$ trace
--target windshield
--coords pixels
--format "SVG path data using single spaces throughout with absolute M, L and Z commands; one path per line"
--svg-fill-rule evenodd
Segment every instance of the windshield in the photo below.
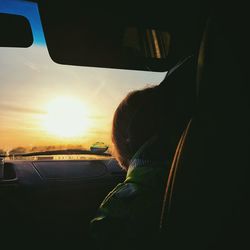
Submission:
M 138 71 L 95 68 L 83 67 L 57 64 L 51 59 L 47 49 L 39 15 L 39 11 L 36 3 L 21 1 L 4 1 L 4 5 L 0 0 L 0 13 L 4 12 L 24 15 L 31 25 L 34 41 L 30 48 L 12 48 L 0 47 L 0 70 L 0 154 L 13 152 L 19 153 L 54 150 L 76 149 L 89 150 L 95 146 L 97 142 L 109 146 L 111 142 L 111 127 L 113 114 L 117 106 L 126 95 L 130 91 L 159 83 L 164 77 L 166 73 L 158 73 Z

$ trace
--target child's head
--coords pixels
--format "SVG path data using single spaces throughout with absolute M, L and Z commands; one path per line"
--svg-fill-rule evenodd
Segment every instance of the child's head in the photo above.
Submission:
M 123 168 L 128 169 L 129 163 L 131 159 L 138 149 L 151 137 L 158 134 L 162 123 L 164 119 L 164 115 L 161 110 L 159 99 L 159 95 L 156 87 L 147 88 L 129 93 L 116 109 L 113 120 L 112 135 L 112 141 L 114 145 L 115 156 Z
M 193 67 L 192 60 L 188 67 L 181 67 L 182 71 L 178 70 L 178 74 L 172 72 L 172 74 L 167 76 L 161 83 L 160 85 L 131 92 L 125 98 L 119 105 L 114 114 L 112 132 L 112 140 L 114 145 L 115 157 L 125 169 L 128 169 L 130 160 L 138 150 L 147 140 L 153 136 L 158 136 L 160 139 L 160 143 L 168 143 L 168 148 L 170 152 L 165 152 L 169 154 L 174 153 L 179 139 L 183 131 L 191 117 L 196 104 L 195 93 L 192 82 L 187 84 L 187 81 L 193 81 L 193 78 L 190 78 L 190 66 Z M 155 150 L 160 150 L 156 148 Z

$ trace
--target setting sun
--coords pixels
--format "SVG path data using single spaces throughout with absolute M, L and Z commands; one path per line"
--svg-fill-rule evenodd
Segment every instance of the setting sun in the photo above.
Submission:
M 80 136 L 86 134 L 89 127 L 89 120 L 87 114 L 87 107 L 84 103 L 79 100 L 69 97 L 58 97 L 50 102 L 47 106 L 47 114 L 44 121 L 44 126 L 48 133 L 61 137 L 68 138 Z

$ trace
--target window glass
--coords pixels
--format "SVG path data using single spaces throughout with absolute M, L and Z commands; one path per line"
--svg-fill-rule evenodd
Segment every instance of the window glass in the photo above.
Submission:
M 109 147 L 112 117 L 117 106 L 129 91 L 151 85 L 158 84 L 164 77 L 166 73 L 158 73 L 137 71 L 95 68 L 65 65 L 61 65 L 52 61 L 48 53 L 39 16 L 39 11 L 36 3 L 31 2 L 12 0 L 14 1 L 0 1 L 0 13 L 20 14 L 26 17 L 30 22 L 34 39 L 33 45 L 28 48 L 0 48 L 0 147 L 0 154 L 6 152 L 16 152 L 20 153 L 58 149 L 75 148 L 89 149 L 95 143 L 100 141 Z M 154 55 L 160 55 L 158 50 Z

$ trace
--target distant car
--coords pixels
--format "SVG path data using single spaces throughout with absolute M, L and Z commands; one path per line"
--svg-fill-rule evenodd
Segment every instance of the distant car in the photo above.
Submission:
M 104 153 L 106 150 L 107 152 L 108 146 L 102 142 L 97 142 L 93 144 L 90 148 L 91 152 L 98 153 Z
M 94 153 L 103 153 L 107 151 L 108 149 L 108 147 L 105 143 L 101 142 L 97 142 L 95 143 L 90 147 L 90 151 Z

